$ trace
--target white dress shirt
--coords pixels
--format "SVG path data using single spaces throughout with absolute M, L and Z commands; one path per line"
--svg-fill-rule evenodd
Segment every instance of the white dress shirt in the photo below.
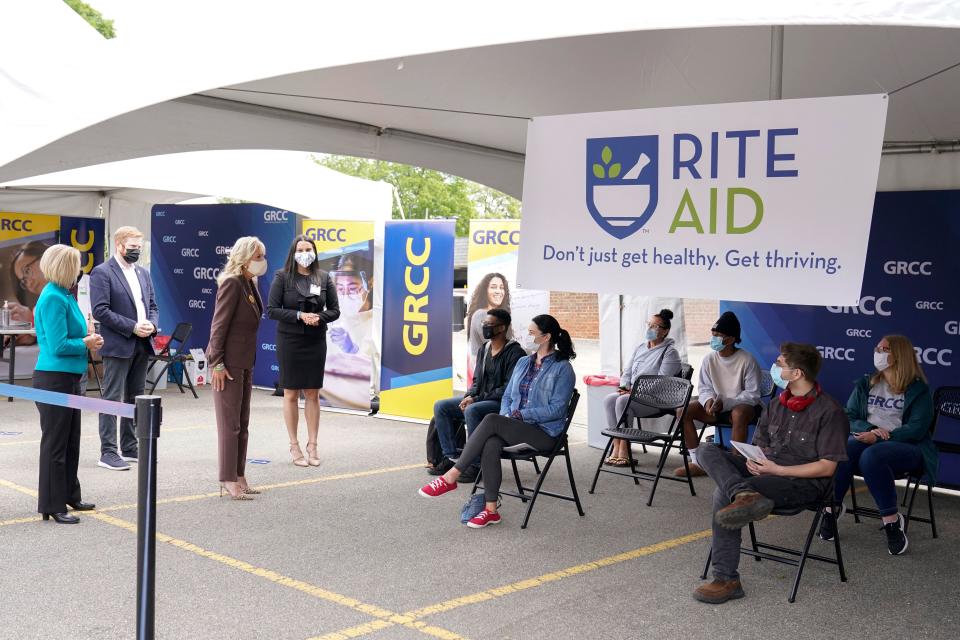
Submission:
M 148 321 L 143 299 L 143 294 L 140 282 L 136 272 L 135 265 L 127 263 L 120 255 L 115 254 L 115 259 L 120 266 L 132 293 L 137 313 L 137 323 Z

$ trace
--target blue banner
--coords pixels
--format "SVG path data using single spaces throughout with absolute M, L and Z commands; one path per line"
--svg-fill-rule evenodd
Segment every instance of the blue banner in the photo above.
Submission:
M 268 272 L 259 279 L 258 287 L 265 306 L 273 273 L 282 267 L 290 245 L 297 232 L 297 217 L 294 213 L 258 204 L 220 204 L 216 205 L 156 205 L 152 208 L 151 253 L 151 271 L 160 313 L 161 333 L 170 334 L 178 322 L 190 322 L 194 326 L 187 348 L 206 348 L 216 299 L 216 278 L 234 242 L 241 236 L 257 236 L 267 248 Z M 273 387 L 279 378 L 275 352 L 276 323 L 263 317 L 258 334 L 257 357 L 253 379 L 257 386 Z
M 818 307 L 721 301 L 720 309 L 736 312 L 742 326 L 743 347 L 756 355 L 762 366 L 768 366 L 776 359 L 780 342 L 795 341 L 816 344 L 824 358 L 820 380 L 827 392 L 844 405 L 857 379 L 873 370 L 873 349 L 885 334 L 904 334 L 912 341 L 932 391 L 941 386 L 960 385 L 960 289 L 955 282 L 960 269 L 960 191 L 879 192 L 876 198 L 861 296 L 858 307 Z M 960 486 L 960 456 L 950 454 L 942 456 L 939 484 Z M 960 423 L 943 417 L 938 437 L 960 443 Z
M 383 319 L 380 411 L 385 414 L 427 419 L 432 417 L 434 401 L 452 396 L 452 311 L 454 222 L 396 221 L 386 223 L 384 253 Z
M 85 274 L 89 274 L 93 268 L 104 261 L 105 249 L 105 219 L 82 218 L 63 216 L 60 220 L 60 243 L 71 246 L 79 250 L 81 254 L 81 266 Z

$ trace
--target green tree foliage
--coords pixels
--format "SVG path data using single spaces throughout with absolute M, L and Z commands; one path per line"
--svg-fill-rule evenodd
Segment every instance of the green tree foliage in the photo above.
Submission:
M 100 12 L 80 0 L 64 0 L 65 3 L 83 18 L 101 34 L 105 39 L 113 39 L 116 35 L 114 28 L 113 20 L 105 19 Z
M 434 170 L 396 163 L 345 156 L 322 156 L 314 159 L 317 163 L 345 174 L 368 179 L 389 182 L 395 189 L 407 219 L 444 218 L 456 219 L 457 234 L 463 236 L 468 235 L 470 218 L 520 218 L 520 201 L 488 187 Z M 400 218 L 400 210 L 395 201 L 393 217 Z

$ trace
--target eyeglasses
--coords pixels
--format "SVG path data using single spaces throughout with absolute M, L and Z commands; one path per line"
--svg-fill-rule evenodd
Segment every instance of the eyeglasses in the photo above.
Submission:
M 484 321 L 481 326 L 495 327 L 504 326 L 500 323 L 493 323 Z
M 664 330 L 667 328 L 663 326 L 658 324 L 648 324 L 648 329 L 660 330 Z
M 874 349 L 875 354 L 876 353 L 885 353 L 889 354 L 892 350 L 888 347 L 879 347 L 879 346 Z
M 345 285 L 337 284 L 336 288 L 338 295 L 342 295 L 359 296 L 364 292 L 364 288 L 359 284 L 353 284 Z
M 34 274 L 33 268 L 36 263 L 40 260 L 36 259 L 23 267 L 22 276 L 18 278 L 18 282 L 21 288 L 26 289 L 28 285 L 27 280 Z

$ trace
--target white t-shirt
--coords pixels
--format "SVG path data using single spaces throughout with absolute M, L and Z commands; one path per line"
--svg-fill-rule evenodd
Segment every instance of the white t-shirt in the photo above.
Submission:
M 869 389 L 867 403 L 867 420 L 870 424 L 888 431 L 892 431 L 902 426 L 902 420 L 904 405 L 904 393 L 894 394 L 885 380 L 882 380 Z

